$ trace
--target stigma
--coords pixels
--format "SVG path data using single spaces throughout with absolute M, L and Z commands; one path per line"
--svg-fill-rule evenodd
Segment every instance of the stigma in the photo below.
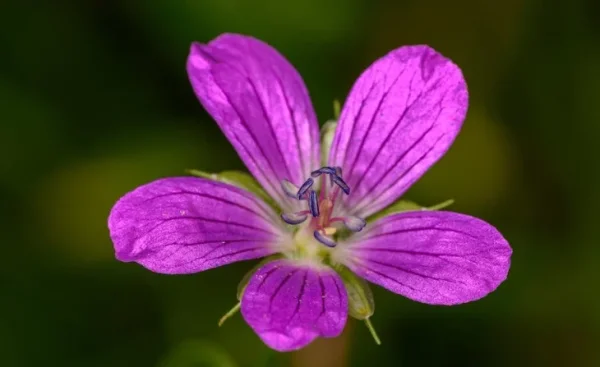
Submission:
M 299 201 L 306 201 L 307 205 L 306 210 L 290 213 L 283 213 L 280 218 L 290 225 L 298 225 L 308 220 L 308 228 L 313 231 L 314 238 L 322 244 L 328 247 L 336 247 L 335 236 L 344 228 L 354 232 L 359 232 L 365 227 L 366 221 L 362 218 L 354 216 L 337 217 L 333 216 L 336 201 L 341 200 L 341 195 L 350 195 L 351 189 L 342 177 L 342 168 L 325 166 L 311 172 L 311 177 L 307 178 L 299 187 L 286 180 L 280 182 L 285 195 Z M 315 191 L 315 180 L 320 180 L 320 191 Z

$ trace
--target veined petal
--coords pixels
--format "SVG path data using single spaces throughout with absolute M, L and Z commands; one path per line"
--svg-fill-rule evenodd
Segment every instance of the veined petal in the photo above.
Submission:
M 356 273 L 370 281 L 416 301 L 430 304 L 447 305 L 459 304 L 480 299 L 494 290 L 506 279 L 510 265 L 510 258 L 512 251 L 508 243 L 495 228 L 480 219 L 457 213 L 438 211 L 416 211 L 396 214 L 383 218 L 366 227 L 365 232 L 338 246 L 334 259 L 343 263 Z
M 427 46 L 407 46 L 396 49 L 374 63 L 358 78 L 344 105 L 329 157 L 329 166 L 341 166 L 344 171 L 344 178 L 354 192 L 345 201 L 346 211 L 365 218 L 392 203 L 434 164 L 449 148 L 459 131 L 467 111 L 468 95 L 465 81 L 459 68 L 449 60 Z
M 230 185 L 210 180 L 190 177 L 177 177 L 161 179 L 139 187 L 121 198 L 112 209 L 108 221 L 110 235 L 113 241 L 117 258 L 124 262 L 134 261 L 157 273 L 176 274 L 194 273 L 238 261 L 263 257 L 278 252 L 277 245 L 283 234 L 276 224 L 277 217 L 271 208 L 250 193 Z
M 224 34 L 205 45 L 193 43 L 187 63 L 187 69 L 190 81 L 199 100 L 216 121 L 250 171 L 269 193 L 284 209 L 289 209 L 296 204 L 281 191 L 280 182 L 285 179 L 299 186 L 319 164 L 319 133 L 317 121 L 307 90 L 301 77 L 291 64 L 271 46 L 252 37 L 233 34 Z
M 347 294 L 341 279 L 331 268 L 317 268 L 310 265 L 293 263 L 289 260 L 278 260 L 266 264 L 255 273 L 244 292 L 242 299 L 241 312 L 246 321 L 269 347 L 279 351 L 290 351 L 304 347 L 318 337 L 335 337 L 341 333 L 346 322 L 348 310 Z

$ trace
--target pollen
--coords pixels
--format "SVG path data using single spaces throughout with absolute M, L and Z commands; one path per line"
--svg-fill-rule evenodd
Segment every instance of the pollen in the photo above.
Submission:
M 332 236 L 337 233 L 337 229 L 333 227 L 327 227 L 322 231 L 328 236 Z

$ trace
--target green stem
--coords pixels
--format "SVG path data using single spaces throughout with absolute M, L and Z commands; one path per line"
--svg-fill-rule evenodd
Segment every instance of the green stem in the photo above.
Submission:
M 375 341 L 377 345 L 381 345 L 381 341 L 378 336 L 374 328 L 369 319 L 370 318 L 367 318 L 364 320 L 366 325 Z
M 219 327 L 223 325 L 224 322 L 240 310 L 241 304 L 239 301 L 233 308 L 229 311 L 219 320 L 218 325 Z

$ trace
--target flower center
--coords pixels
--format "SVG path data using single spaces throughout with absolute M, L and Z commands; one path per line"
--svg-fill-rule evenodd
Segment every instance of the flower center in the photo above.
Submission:
M 281 185 L 286 195 L 297 200 L 307 202 L 307 210 L 290 213 L 282 213 L 281 218 L 288 224 L 297 225 L 305 222 L 310 217 L 309 227 L 313 232 L 314 237 L 321 243 L 329 247 L 336 247 L 335 236 L 339 229 L 339 225 L 343 225 L 348 229 L 354 232 L 361 231 L 366 224 L 364 219 L 354 216 L 333 216 L 335 205 L 341 194 L 350 195 L 350 188 L 342 178 L 342 171 L 340 167 L 330 167 L 326 166 L 312 172 L 310 176 L 299 188 L 287 180 L 282 181 Z M 315 180 L 320 180 L 320 189 L 318 193 L 314 188 Z

